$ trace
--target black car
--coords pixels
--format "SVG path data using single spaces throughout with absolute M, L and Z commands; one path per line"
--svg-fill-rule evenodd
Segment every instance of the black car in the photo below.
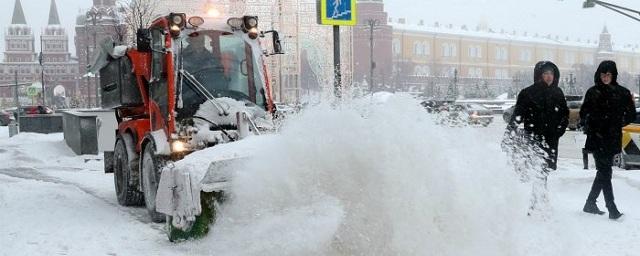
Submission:
M 422 106 L 430 113 L 437 113 L 443 110 L 448 110 L 449 107 L 454 104 L 454 101 L 442 100 L 426 100 L 421 103 Z
M 9 112 L 2 110 L 0 110 L 0 126 L 6 126 L 10 124 L 13 119 L 13 115 Z

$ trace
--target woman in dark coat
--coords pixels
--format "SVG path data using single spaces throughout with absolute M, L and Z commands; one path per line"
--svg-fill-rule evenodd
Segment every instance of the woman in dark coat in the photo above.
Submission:
M 593 153 L 596 164 L 597 173 L 583 210 L 584 212 L 603 215 L 604 213 L 597 208 L 596 201 L 601 191 L 603 192 L 610 219 L 617 219 L 623 214 L 618 211 L 615 201 L 611 184 L 613 159 L 615 155 L 621 152 L 622 128 L 634 120 L 636 113 L 633 97 L 629 90 L 619 85 L 616 80 L 618 74 L 615 62 L 611 61 L 603 61 L 599 66 L 594 77 L 595 85 L 587 91 L 580 112 L 580 118 L 584 120 L 587 137 L 585 149 Z

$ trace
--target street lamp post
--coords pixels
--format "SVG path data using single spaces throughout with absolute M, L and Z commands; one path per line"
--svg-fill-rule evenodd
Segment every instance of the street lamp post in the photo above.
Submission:
M 640 18 L 632 16 L 630 13 L 640 15 L 640 11 L 635 10 L 617 5 L 602 1 L 596 0 L 586 0 L 583 4 L 583 8 L 592 8 L 596 6 L 594 5 L 599 5 L 613 11 L 621 14 L 637 21 L 640 21 Z
M 42 93 L 41 91 L 42 103 L 43 107 L 46 107 L 45 96 L 46 91 L 45 90 L 44 68 L 44 62 L 43 57 L 44 59 L 43 53 L 43 49 L 44 45 L 43 44 L 43 39 L 41 34 L 40 36 L 40 53 L 38 57 L 39 64 L 41 68 L 41 87 Z
M 370 44 L 370 68 L 369 85 L 369 89 L 373 94 L 373 88 L 374 84 L 373 75 L 376 64 L 374 60 L 374 29 L 380 24 L 379 20 L 375 19 L 371 19 L 367 20 L 367 22 L 368 27 L 369 25 L 370 33 L 370 38 L 369 36 Z
M 577 80 L 573 73 L 570 73 L 569 76 L 564 78 L 564 81 L 567 85 L 568 83 L 567 93 L 570 95 L 577 95 L 579 94 L 577 89 L 575 86 Z
M 95 53 L 97 45 L 97 34 L 96 30 L 97 20 L 101 18 L 101 14 L 98 9 L 93 8 L 87 12 L 87 16 L 91 19 L 85 19 L 85 35 L 88 37 L 87 21 L 91 21 L 93 33 L 93 48 L 92 53 Z M 99 87 L 97 81 L 97 77 L 94 78 L 95 90 L 95 107 L 98 107 L 99 103 L 98 104 L 99 92 Z M 89 106 L 90 104 L 90 98 L 91 92 L 90 79 L 87 75 L 87 95 Z M 89 46 L 86 42 L 86 50 L 87 54 L 86 59 L 86 70 L 88 74 L 88 68 L 90 59 L 89 56 Z
M 16 121 L 18 125 L 19 128 L 20 126 L 20 109 L 21 109 L 19 97 L 18 71 L 16 70 L 14 74 L 15 78 L 14 76 L 15 82 L 14 93 L 16 109 Z

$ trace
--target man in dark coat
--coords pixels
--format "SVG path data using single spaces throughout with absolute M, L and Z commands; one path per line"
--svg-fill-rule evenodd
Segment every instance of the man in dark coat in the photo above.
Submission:
M 593 153 L 595 159 L 597 172 L 585 205 L 583 211 L 595 214 L 604 214 L 595 204 L 601 190 L 603 192 L 610 219 L 617 219 L 623 214 L 618 211 L 615 201 L 611 184 L 613 159 L 615 155 L 621 152 L 622 127 L 634 121 L 636 113 L 633 97 L 628 89 L 621 86 L 617 82 L 617 69 L 614 61 L 603 61 L 599 66 L 594 77 L 595 85 L 587 91 L 580 112 L 580 118 L 584 120 L 587 137 L 585 149 Z
M 514 145 L 521 147 L 531 147 L 533 152 L 543 159 L 545 163 L 540 168 L 535 175 L 533 196 L 530 211 L 535 209 L 537 204 L 547 201 L 546 192 L 546 183 L 548 172 L 557 168 L 558 145 L 559 138 L 565 133 L 568 123 L 569 110 L 563 92 L 558 86 L 558 82 L 560 74 L 556 65 L 549 61 L 541 61 L 536 64 L 534 71 L 534 84 L 524 89 L 519 93 L 514 111 L 511 117 L 507 130 L 511 133 L 515 133 L 519 124 L 524 123 L 524 134 L 527 145 Z

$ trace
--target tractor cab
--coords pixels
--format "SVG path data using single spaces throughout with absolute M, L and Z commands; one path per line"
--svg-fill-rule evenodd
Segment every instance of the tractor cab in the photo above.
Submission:
M 180 80 L 178 91 L 180 95 L 177 107 L 178 120 L 193 117 L 202 104 L 209 100 L 204 94 L 209 94 L 215 98 L 227 98 L 256 105 L 266 111 L 269 109 L 265 87 L 264 75 L 261 69 L 260 56 L 254 56 L 253 46 L 243 40 L 241 36 L 228 32 L 213 30 L 206 30 L 195 32 L 183 37 L 178 41 L 179 49 L 175 55 L 178 65 Z M 199 89 L 206 90 L 201 93 Z
M 150 53 L 149 96 L 151 127 L 152 132 L 163 129 L 171 145 L 171 154 L 195 150 L 221 143 L 237 140 L 241 137 L 239 113 L 248 124 L 244 124 L 255 132 L 259 129 L 255 119 L 264 119 L 275 110 L 273 103 L 264 57 L 268 55 L 257 38 L 272 34 L 273 54 L 282 54 L 277 31 L 258 32 L 258 18 L 254 16 L 246 16 L 239 18 L 231 18 L 222 23 L 220 19 L 208 20 L 195 16 L 188 19 L 185 14 L 172 13 L 154 21 L 149 29 L 140 29 L 137 34 L 138 38 L 138 51 Z

